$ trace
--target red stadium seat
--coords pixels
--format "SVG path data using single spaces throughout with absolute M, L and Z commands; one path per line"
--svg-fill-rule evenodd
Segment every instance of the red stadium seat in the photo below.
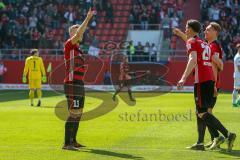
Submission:
M 119 23 L 117 22 L 121 22 L 120 17 L 115 17 L 114 20 L 114 22 Z
M 114 22 L 113 27 L 114 29 L 118 29 L 119 28 L 119 24 L 115 23 Z
M 112 24 L 110 23 L 105 23 L 105 24 L 104 28 L 107 29 L 108 29 L 112 28 Z
M 123 17 L 121 18 L 123 23 L 124 21 L 125 23 L 128 22 L 128 17 Z
M 111 0 L 111 4 L 114 5 L 118 3 L 118 0 Z
M 125 29 L 129 28 L 128 27 L 128 24 L 126 23 L 121 23 L 120 26 L 120 28 Z
M 96 32 L 96 35 L 101 35 L 102 33 L 102 32 L 99 28 Z
M 116 36 L 117 34 L 117 30 L 113 29 L 110 31 L 110 33 L 111 35 Z
M 121 16 L 121 12 L 120 11 L 116 11 L 115 13 L 114 11 L 114 16 L 118 16 L 116 17 Z
M 124 4 L 124 0 L 118 0 L 118 4 L 122 4 L 120 5 Z
M 108 36 L 101 36 L 101 40 L 103 41 L 107 41 L 108 40 Z
M 102 43 L 99 43 L 99 48 L 102 48 L 100 49 L 104 48 L 105 43 L 104 42 L 100 42 Z
M 129 16 L 129 12 L 127 11 L 118 11 L 114 12 L 115 17 L 116 16 L 123 17 L 128 17 Z
M 129 12 L 128 11 L 124 11 L 123 13 L 122 11 L 122 16 L 127 16 L 128 17 L 129 16 Z
M 123 23 L 121 22 L 127 23 L 128 22 L 128 18 L 126 17 L 116 17 L 115 16 L 114 21 L 118 23 Z
M 132 6 L 131 8 L 131 5 L 126 5 L 125 7 L 124 5 L 125 10 L 131 10 Z
M 125 0 L 125 2 L 123 3 L 130 5 L 131 5 L 131 0 Z
M 103 23 L 99 23 L 98 26 L 99 30 L 100 29 L 104 28 L 104 24 Z
M 106 16 L 106 12 L 104 11 L 100 12 L 98 14 L 99 17 Z
M 109 30 L 107 29 L 105 29 L 101 32 L 103 32 L 103 35 L 109 35 Z
M 119 33 L 118 31 L 119 35 L 125 35 L 125 30 L 121 29 L 120 31 L 119 29 Z
M 117 39 L 116 40 L 120 42 L 121 40 L 122 42 L 124 38 L 122 37 L 124 36 L 119 36 L 115 38 Z
M 115 36 L 108 36 L 107 39 L 109 41 L 115 41 Z
M 126 7 L 122 5 L 121 5 L 117 5 L 116 8 L 116 10 L 122 10 Z
M 106 22 L 106 18 L 104 17 L 100 17 L 99 20 L 100 23 L 105 23 Z
M 99 37 L 102 37 L 97 35 L 94 37 L 98 40 L 102 39 Z
M 64 30 L 63 29 L 59 29 L 58 33 L 61 35 L 64 35 Z

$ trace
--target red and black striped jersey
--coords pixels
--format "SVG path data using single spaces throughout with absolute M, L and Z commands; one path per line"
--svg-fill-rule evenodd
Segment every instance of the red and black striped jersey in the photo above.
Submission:
M 120 65 L 120 74 L 127 74 L 129 70 L 129 66 L 127 62 L 122 62 Z
M 64 82 L 67 83 L 75 81 L 82 81 L 85 72 L 84 63 L 83 52 L 79 49 L 79 45 L 77 44 L 74 45 L 72 44 L 70 39 L 69 39 L 65 42 L 64 49 L 64 59 L 65 63 L 66 73 L 65 77 Z

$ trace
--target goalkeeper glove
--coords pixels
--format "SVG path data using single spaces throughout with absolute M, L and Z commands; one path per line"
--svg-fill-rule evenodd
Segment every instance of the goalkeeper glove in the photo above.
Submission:
M 42 76 L 42 82 L 45 83 L 47 82 L 47 80 L 46 76 Z
M 27 82 L 27 80 L 26 76 L 23 76 L 22 78 L 22 82 L 25 83 Z

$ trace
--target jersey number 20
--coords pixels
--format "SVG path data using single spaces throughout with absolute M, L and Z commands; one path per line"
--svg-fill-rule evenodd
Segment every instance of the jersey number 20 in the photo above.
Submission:
M 210 60 L 211 55 L 211 51 L 209 46 L 206 44 L 202 43 L 201 46 L 204 50 L 202 53 L 202 59 L 207 61 Z

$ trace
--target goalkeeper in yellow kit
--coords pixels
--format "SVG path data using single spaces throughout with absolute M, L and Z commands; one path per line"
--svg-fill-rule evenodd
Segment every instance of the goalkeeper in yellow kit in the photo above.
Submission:
M 29 93 L 29 97 L 31 101 L 31 106 L 33 106 L 34 92 L 36 88 L 37 92 L 38 102 L 37 106 L 41 106 L 41 99 L 42 95 L 41 86 L 42 81 L 44 83 L 47 81 L 46 76 L 46 74 L 42 58 L 40 56 L 39 58 L 39 53 L 37 49 L 33 49 L 30 51 L 31 55 L 31 56 L 28 57 L 25 62 L 25 65 L 22 79 L 23 83 L 26 83 L 27 81 L 27 76 L 28 74 L 28 79 L 30 92 Z

